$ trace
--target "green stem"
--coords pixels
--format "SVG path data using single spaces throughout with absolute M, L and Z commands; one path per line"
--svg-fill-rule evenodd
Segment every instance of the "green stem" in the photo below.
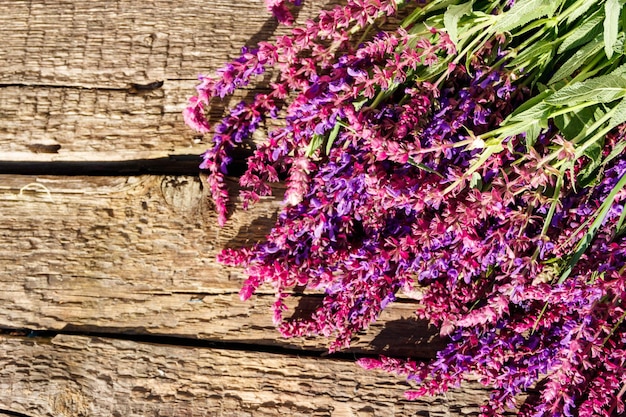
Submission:
M 594 57 L 593 60 L 588 63 L 570 82 L 570 84 L 577 82 L 581 82 L 595 75 L 605 67 L 608 62 L 607 60 L 606 64 L 599 67 L 596 67 L 597 64 L 603 60 L 606 56 L 604 50 L 600 50 Z
M 620 217 L 617 223 L 616 228 L 614 235 L 614 239 L 618 237 L 624 233 L 624 230 L 622 230 L 622 227 L 626 218 L 626 204 L 625 204 L 620 215 Z
M 527 124 L 524 120 L 519 122 L 516 122 L 502 126 L 496 129 L 491 130 L 480 135 L 478 137 L 486 141 L 488 139 L 495 138 L 499 136 L 503 133 L 507 131 L 511 130 L 511 128 L 521 127 Z
M 421 8 L 417 8 L 402 22 L 400 26 L 405 29 L 429 13 L 441 9 L 446 8 L 450 5 L 456 2 L 453 0 L 441 0 L 439 1 L 433 1 Z
M 559 202 L 559 197 L 563 182 L 563 175 L 557 176 L 557 181 L 552 199 L 552 203 L 546 217 L 541 233 L 541 237 L 547 237 L 547 233 L 552 219 L 556 210 L 556 208 Z M 537 247 L 531 259 L 534 261 L 536 260 L 538 256 L 540 251 L 539 247 Z
M 483 166 L 483 165 L 493 154 L 501 152 L 503 150 L 502 146 L 499 142 L 498 144 L 492 145 L 485 147 L 482 153 L 476 162 L 472 164 L 466 172 L 460 178 L 450 185 L 443 191 L 443 195 L 446 195 L 457 187 L 465 180 L 469 178 L 475 172 Z
M 374 100 L 371 105 L 367 106 L 373 109 L 378 107 L 377 106 L 381 103 L 392 94 L 394 93 L 399 84 L 395 83 L 392 83 L 389 87 L 389 88 L 385 90 L 381 90 L 374 99 Z
M 515 33 L 514 37 L 518 37 L 539 27 L 544 26 L 549 29 L 554 26 L 556 21 L 555 18 L 544 18 L 535 21 L 528 25 L 523 27 L 520 31 Z M 525 49 L 525 47 L 532 43 L 531 41 L 532 37 L 527 39 L 524 43 L 520 45 L 520 49 Z M 541 35 L 547 32 L 540 30 L 532 36 Z M 521 45 L 524 45 L 523 48 Z
M 583 5 L 585 4 L 587 0 L 578 0 L 570 6 L 564 11 L 558 15 L 557 19 L 559 24 L 569 17 L 569 16 Z

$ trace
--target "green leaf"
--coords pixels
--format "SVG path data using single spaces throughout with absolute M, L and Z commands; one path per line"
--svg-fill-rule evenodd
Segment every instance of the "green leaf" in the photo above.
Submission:
M 617 40 L 619 29 L 619 21 L 621 9 L 620 0 L 607 0 L 605 4 L 604 34 L 604 47 L 606 55 L 610 59 L 614 52 L 614 46 Z
M 601 162 L 602 153 L 604 146 L 604 137 L 602 139 L 595 141 L 589 146 L 585 149 L 583 154 L 590 159 L 592 164 L 599 166 Z
M 444 176 L 440 173 L 438 171 L 434 170 L 423 164 L 415 162 L 413 159 L 409 158 L 408 163 L 424 171 L 429 173 L 434 174 L 442 178 L 444 178 Z
M 615 232 L 615 236 L 621 236 L 625 231 L 626 233 L 626 227 L 623 227 L 624 223 L 626 219 L 626 207 L 623 207 L 620 217 L 617 223 Z
M 535 120 L 527 126 L 527 128 L 525 132 L 526 136 L 525 137 L 527 151 L 528 150 L 533 147 L 536 141 L 544 127 L 540 122 Z
M 341 125 L 337 122 L 334 126 L 329 135 L 328 139 L 326 143 L 326 147 L 325 152 L 326 150 L 326 155 L 329 155 L 335 140 L 340 130 Z
M 610 119 L 608 125 L 609 129 L 611 129 L 625 122 L 626 122 L 626 98 L 620 101 L 613 111 L 613 114 Z
M 551 90 L 544 90 L 543 92 L 527 100 L 514 111 L 503 123 L 504 126 L 509 122 L 515 122 L 526 121 L 530 119 L 548 118 L 551 108 L 552 107 L 543 101 L 553 93 Z
M 458 41 L 458 22 L 463 16 L 468 15 L 472 12 L 473 1 L 471 1 L 466 3 L 462 3 L 458 5 L 450 5 L 447 9 L 443 16 L 444 26 L 450 38 L 454 43 L 456 45 Z
M 609 75 L 620 76 L 626 75 L 626 64 L 623 64 L 612 71 Z
M 551 17 L 563 1 L 555 0 L 528 0 L 526 1 L 517 1 L 511 9 L 499 16 L 494 27 L 495 32 L 506 32 L 526 24 L 532 21 L 545 16 Z
M 575 21 L 578 18 L 584 14 L 594 5 L 601 2 L 598 0 L 588 0 L 581 5 L 576 8 L 568 17 L 567 22 L 568 25 Z
M 307 157 L 311 157 L 322 145 L 324 140 L 324 136 L 315 134 L 312 138 L 309 144 L 305 153 L 306 158 Z
M 527 71 L 535 65 L 541 63 L 541 59 L 549 61 L 554 54 L 555 41 L 542 40 L 531 47 L 523 49 L 512 61 L 506 65 L 509 67 L 525 67 Z
M 608 74 L 572 84 L 561 89 L 545 100 L 549 104 L 557 106 L 571 106 L 586 102 L 590 104 L 597 103 L 608 103 L 621 98 L 626 94 L 626 77 L 621 75 Z
M 599 178 L 601 166 L 597 166 L 591 163 L 589 163 L 579 171 L 577 175 L 576 182 L 576 186 L 580 188 L 585 188 L 595 186 L 600 182 Z
M 619 31 L 618 37 L 616 42 L 613 46 L 614 52 L 620 55 L 623 55 L 625 52 L 624 48 L 625 34 L 622 30 L 620 33 Z M 623 16 L 626 18 L 626 15 Z M 622 19 L 625 20 L 626 22 L 626 19 Z
M 577 182 L 582 188 L 597 184 L 600 180 L 599 176 L 600 170 L 618 156 L 622 156 L 626 148 L 626 141 L 618 141 L 615 145 L 610 154 L 604 158 L 600 165 L 593 165 L 589 164 L 582 169 L 578 175 Z
M 578 27 L 577 25 L 575 29 L 568 33 L 558 49 L 558 54 L 561 54 L 566 51 L 586 43 L 590 40 L 593 39 L 602 32 L 602 23 L 604 19 L 600 10 Z
M 594 114 L 596 110 L 596 106 L 590 106 L 576 111 L 567 113 L 554 117 L 554 121 L 556 126 L 566 139 L 571 141 L 579 135 L 585 135 L 589 127 L 595 122 L 596 118 Z
M 601 35 L 585 45 L 574 53 L 554 74 L 547 84 L 552 84 L 561 80 L 571 75 L 583 65 L 592 57 L 602 49 L 603 45 L 603 39 Z
M 552 94 L 552 90 L 544 90 L 544 91 L 528 100 L 521 105 L 506 119 L 501 123 L 501 127 L 492 132 L 500 137 L 508 137 L 517 135 L 523 133 L 526 135 L 526 143 L 527 149 L 530 149 L 534 144 L 541 131 L 547 127 L 548 120 L 554 108 L 543 101 Z

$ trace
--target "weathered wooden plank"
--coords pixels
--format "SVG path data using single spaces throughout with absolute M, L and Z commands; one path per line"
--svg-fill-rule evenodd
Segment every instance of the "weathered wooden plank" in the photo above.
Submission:
M 289 29 L 278 25 L 265 9 L 264 2 L 255 0 L 242 0 L 235 3 L 229 0 L 202 1 L 153 0 L 148 2 L 125 0 L 98 2 L 87 0 L 58 0 L 53 2 L 41 0 L 16 0 L 0 4 L 0 33 L 4 42 L 0 52 L 0 84 L 71 86 L 87 88 L 130 88 L 133 84 L 146 85 L 161 80 L 194 80 L 200 71 L 213 71 L 238 54 L 243 45 L 254 46 L 258 41 L 267 40 L 277 33 L 288 33 Z M 307 0 L 298 14 L 299 20 L 312 16 L 329 0 Z
M 72 177 L 38 178 L 23 176 L 2 176 L 0 196 L 2 216 L 2 238 L 8 245 L 3 248 L 2 262 L 8 266 L 3 272 L 6 276 L 45 277 L 52 282 L 59 278 L 82 277 L 102 281 L 102 287 L 115 284 L 117 279 L 126 283 L 120 290 L 141 291 L 146 280 L 152 282 L 155 289 L 189 291 L 208 293 L 234 289 L 240 278 L 234 270 L 217 265 L 213 260 L 217 250 L 233 241 L 241 244 L 247 239 L 255 239 L 262 236 L 262 230 L 270 224 L 278 203 L 270 199 L 249 212 L 235 211 L 229 224 L 223 228 L 216 227 L 215 217 L 198 178 L 189 177 L 166 177 L 152 176 L 130 177 Z
M 145 160 L 154 160 L 182 155 L 197 155 L 199 165 L 199 155 L 209 147 L 210 135 L 197 134 L 185 125 L 181 114 L 188 98 L 193 94 L 194 81 L 167 80 L 157 89 L 139 93 L 126 89 L 101 89 L 62 87 L 0 86 L 0 148 L 0 172 L 5 171 L 6 162 L 97 162 Z M 226 100 L 212 109 L 211 116 L 214 123 L 221 117 L 223 109 L 231 100 Z M 248 92 L 242 91 L 231 97 L 234 102 L 242 99 Z M 262 140 L 265 134 L 259 131 L 257 140 Z
M 184 125 L 181 112 L 188 98 L 193 92 L 193 82 L 167 81 L 158 89 L 140 94 L 134 94 L 125 89 L 89 89 L 65 87 L 61 88 L 10 86 L 0 88 L 0 114 L 2 121 L 0 128 L 1 161 L 107 161 L 161 158 L 178 154 L 199 154 L 206 150 L 207 143 Z
M 81 0 L 48 2 L 40 0 L 17 0 L 0 4 L 0 37 L 4 41 L 0 53 L 0 171 L 6 161 L 95 161 L 151 159 L 183 154 L 199 154 L 207 148 L 206 139 L 183 126 L 181 112 L 194 90 L 198 73 L 211 73 L 238 54 L 243 45 L 252 46 L 277 34 L 286 33 L 291 29 L 277 25 L 265 9 L 264 3 L 258 0 L 230 1 L 189 1 L 155 0 L 148 3 L 123 0 L 104 2 Z M 328 0 L 307 0 L 298 15 L 300 21 L 315 14 Z M 212 110 L 216 118 L 231 101 L 227 100 Z M 243 92 L 233 100 L 240 99 L 247 93 Z
M 236 206 L 230 222 L 223 228 L 219 228 L 197 177 L 54 177 L 0 176 L 0 239 L 4 242 L 0 257 L 0 327 L 43 330 L 88 331 L 172 336 L 286 346 L 301 349 L 324 350 L 329 342 L 322 338 L 283 340 L 273 328 L 269 307 L 274 299 L 270 293 L 263 293 L 246 303 L 239 301 L 238 292 L 244 277 L 236 269 L 223 267 L 215 262 L 216 252 L 226 246 L 237 246 L 261 239 L 270 226 L 279 202 L 268 198 L 246 213 Z M 355 340 L 354 350 L 402 355 L 431 356 L 440 343 L 428 327 L 412 318 L 416 304 L 401 301 L 385 312 L 378 322 Z M 319 299 L 314 296 L 294 296 L 291 300 L 292 311 L 312 309 Z
M 443 396 L 410 402 L 403 399 L 402 393 L 408 386 L 400 378 L 382 373 L 362 370 L 351 361 L 240 351 L 147 344 L 130 341 L 60 335 L 50 340 L 37 338 L 29 339 L 7 336 L 0 336 L 0 408 L 34 417 L 55 416 L 182 416 L 292 416 L 371 417 L 420 415 L 435 416 L 468 416 L 478 414 L 478 405 L 487 394 L 486 390 L 475 383 L 469 382 Z

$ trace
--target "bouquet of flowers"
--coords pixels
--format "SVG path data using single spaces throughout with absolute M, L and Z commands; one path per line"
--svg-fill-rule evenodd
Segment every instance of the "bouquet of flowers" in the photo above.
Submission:
M 626 382 L 626 81 L 624 0 L 485 0 L 459 1 L 347 0 L 271 42 L 262 42 L 219 70 L 215 76 L 203 76 L 183 115 L 188 125 L 201 133 L 212 132 L 213 146 L 202 157 L 221 225 L 226 221 L 228 193 L 224 181 L 234 151 L 269 119 L 280 119 L 247 159 L 247 171 L 240 178 L 241 198 L 248 205 L 271 193 L 270 182 L 287 181 L 282 211 L 264 241 L 249 247 L 223 250 L 219 261 L 244 268 L 247 275 L 240 297 L 247 300 L 261 285 L 270 285 L 277 295 L 272 309 L 275 325 L 284 336 L 323 335 L 331 339 L 330 352 L 349 346 L 351 337 L 377 319 L 383 309 L 404 293 L 421 300 L 416 316 L 437 327 L 448 343 L 430 362 L 413 358 L 362 358 L 359 365 L 403 375 L 415 386 L 405 394 L 409 399 L 442 393 L 472 375 L 494 390 L 480 411 L 490 417 L 514 408 L 522 416 L 610 416 L 623 413 Z M 273 81 L 267 91 L 233 107 L 220 123 L 210 127 L 206 113 L 211 103 L 249 84 L 258 75 L 272 71 Z M 320 306 L 307 317 L 287 318 L 285 300 L 296 287 L 324 293 Z M 269 0 L 267 6 L 283 24 L 293 24 L 291 11 L 299 1 Z M 529 394 L 522 405 L 515 403 L 520 394 Z M 375 30 L 381 21 L 387 21 L 386 31 Z

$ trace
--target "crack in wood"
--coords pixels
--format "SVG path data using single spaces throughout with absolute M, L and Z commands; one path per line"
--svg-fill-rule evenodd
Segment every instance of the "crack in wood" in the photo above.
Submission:
M 6 409 L 0 408 L 0 417 L 4 416 L 19 417 L 34 417 L 34 416 L 20 412 L 15 411 Z
M 149 91 L 152 91 L 163 87 L 165 80 L 158 80 L 148 83 L 131 83 L 126 87 L 96 86 L 98 85 L 64 84 L 32 83 L 22 82 L 10 82 L 0 83 L 0 88 L 31 88 L 54 89 L 70 89 L 83 90 L 106 91 L 118 91 L 127 92 L 131 94 L 136 94 Z M 178 81 L 178 79 L 173 79 L 173 81 Z
M 138 93 L 142 92 L 155 90 L 161 88 L 165 82 L 162 80 L 144 84 L 132 83 L 129 92 L 134 93 Z
M 48 330 L 16 329 L 0 328 L 0 335 L 18 336 L 48 341 L 53 339 L 57 336 L 78 336 L 103 339 L 120 340 L 143 344 L 150 344 L 164 346 L 201 348 L 230 351 L 243 351 L 293 357 L 316 358 L 322 358 L 352 362 L 361 357 L 379 357 L 378 353 L 335 352 L 331 354 L 326 351 L 302 349 L 297 347 L 291 348 L 281 345 L 259 345 L 253 340 L 248 343 L 244 342 L 229 341 L 210 339 L 196 339 L 167 335 L 153 335 L 142 333 L 126 333 L 122 331 L 132 331 L 138 329 L 107 329 L 102 329 L 98 331 L 81 329 L 82 326 L 68 326 L 68 328 L 60 331 Z
M 128 91 L 133 85 L 125 88 L 119 87 L 113 87 L 95 86 L 85 85 L 57 84 L 39 83 L 17 82 L 0 83 L 0 88 L 39 88 L 62 89 L 71 89 L 90 90 L 113 91 Z
M 130 175 L 141 175 L 145 174 L 156 175 L 198 175 L 200 171 L 199 166 L 201 160 L 199 155 L 189 154 L 179 154 L 161 158 L 147 159 L 136 159 L 117 161 L 14 161 L 0 160 L 0 174 L 35 175 L 91 176 Z M 243 173 L 241 163 L 233 162 L 232 169 L 234 174 Z
M 195 154 L 172 154 L 162 157 L 119 160 L 53 160 L 55 154 L 50 154 L 54 156 L 48 160 L 0 160 L 0 174 L 19 175 L 49 175 L 72 176 L 104 176 L 161 175 L 190 175 L 195 176 L 200 174 L 201 155 Z M 240 152 L 236 150 L 233 153 L 233 160 L 229 163 L 227 175 L 233 177 L 239 177 L 243 175 L 247 166 L 245 157 L 249 156 L 247 150 Z

